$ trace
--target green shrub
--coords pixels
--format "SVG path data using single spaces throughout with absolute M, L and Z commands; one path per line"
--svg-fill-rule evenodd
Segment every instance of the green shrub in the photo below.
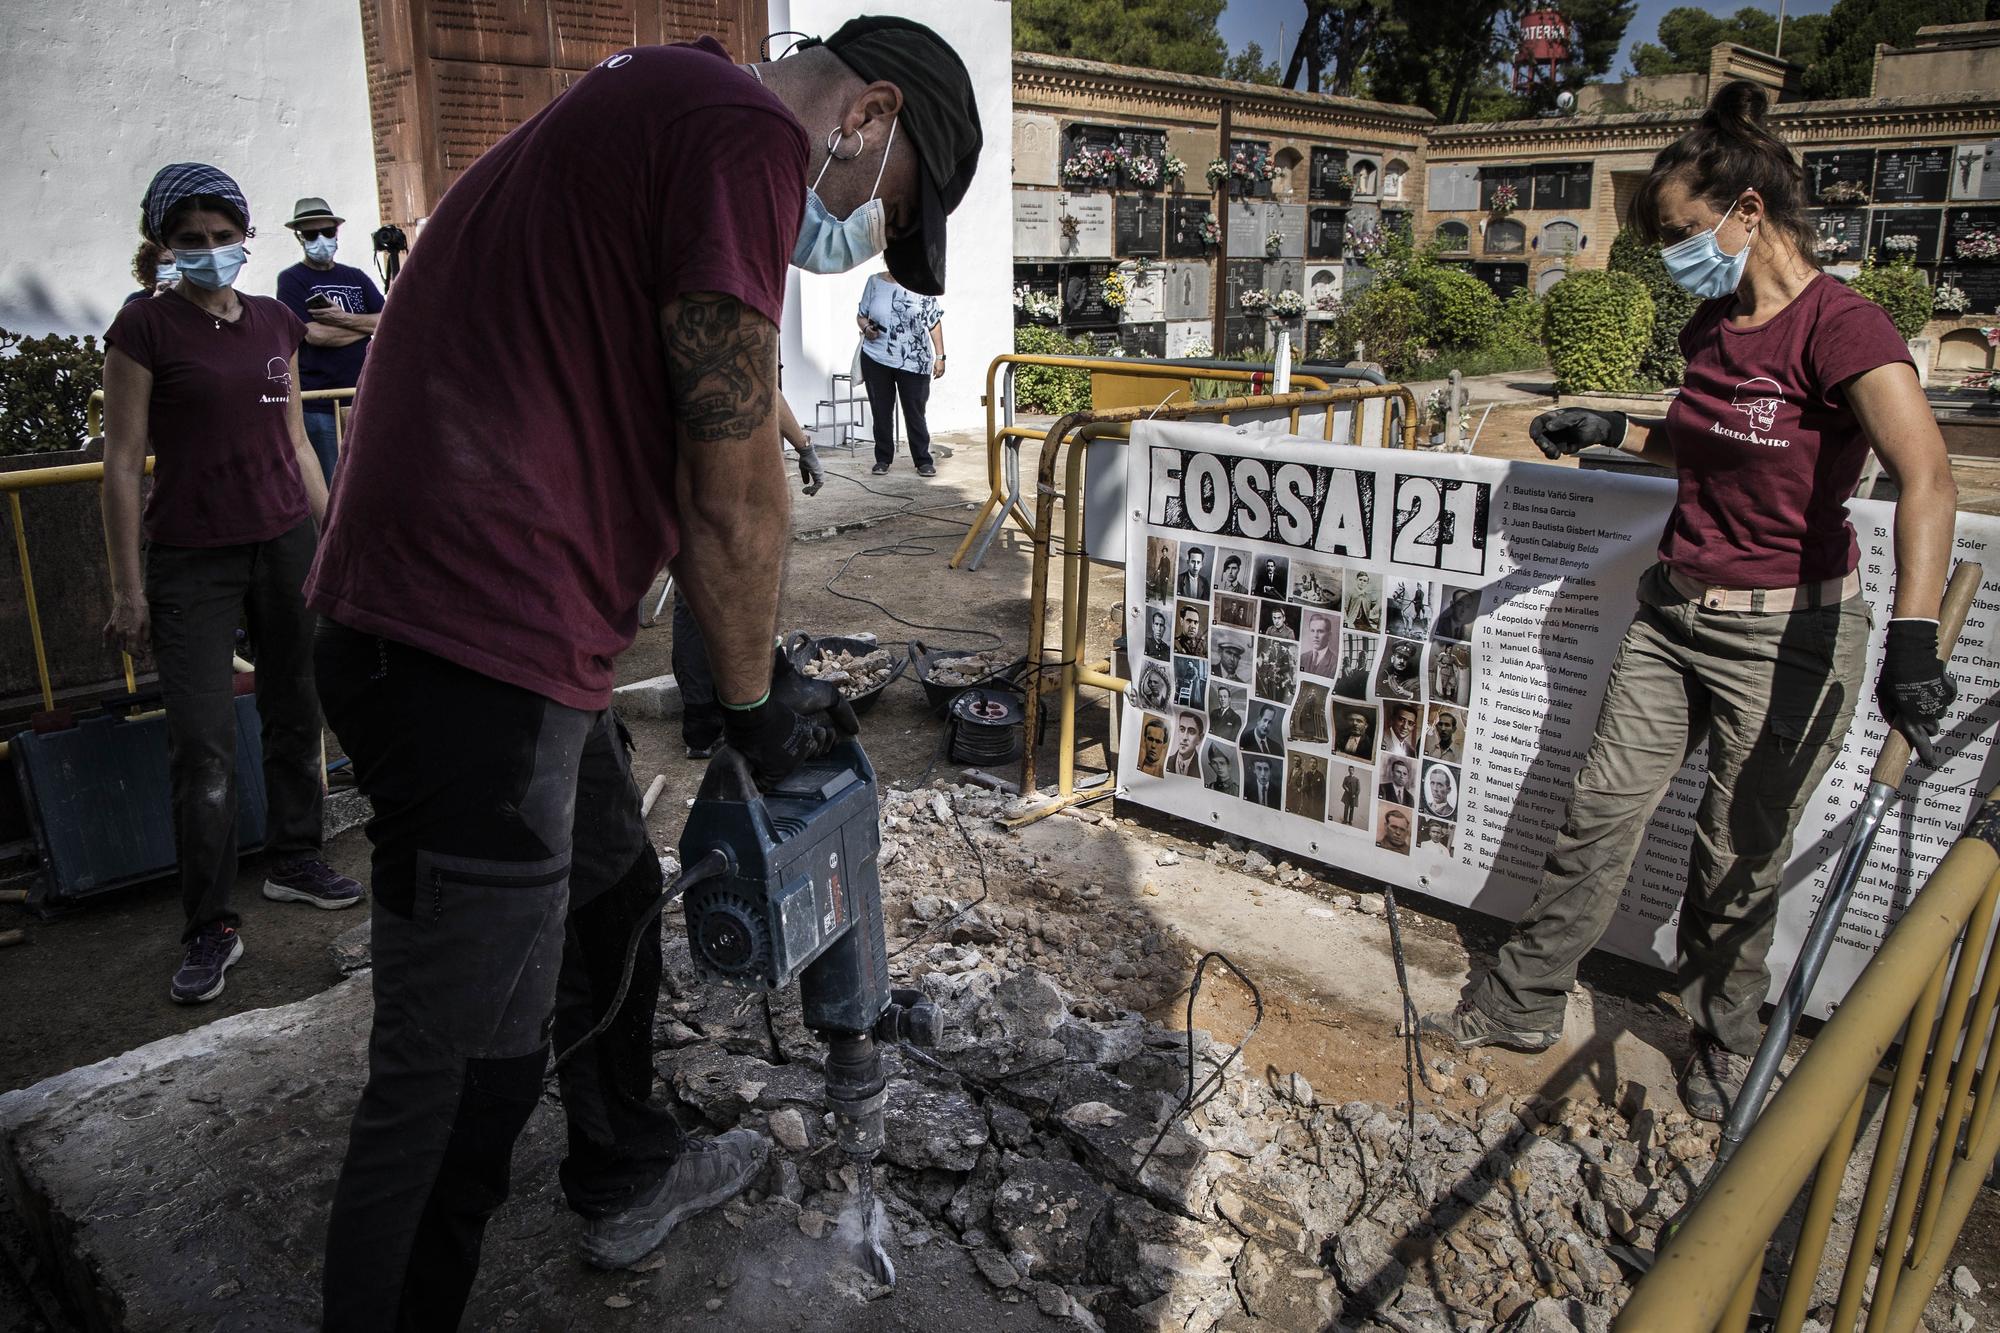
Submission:
M 1569 274 L 1553 287 L 1544 302 L 1544 331 L 1559 392 L 1633 390 L 1654 319 L 1653 305 L 1640 280 L 1627 273 L 1586 271 Z
M 1654 305 L 1654 325 L 1640 361 L 1639 376 L 1666 386 L 1680 383 L 1686 366 L 1678 345 L 1678 335 L 1701 301 L 1674 282 L 1661 261 L 1658 248 L 1641 240 L 1631 227 L 1620 229 L 1610 250 L 1609 270 L 1633 275 L 1643 284 Z
M 1411 266 L 1405 282 L 1418 296 L 1423 310 L 1422 338 L 1426 345 L 1444 348 L 1468 348 L 1484 345 L 1492 338 L 1499 313 L 1500 302 L 1489 287 L 1468 272 L 1432 263 L 1422 263 Z
M 1875 265 L 1871 256 L 1849 284 L 1855 291 L 1884 308 L 1890 316 L 1899 334 L 1906 340 L 1917 337 L 1931 317 L 1934 297 L 1923 275 L 1908 258 L 1900 258 L 1884 266 Z
M 0 456 L 54 452 L 80 448 L 86 440 L 88 403 L 93 393 L 101 387 L 103 355 L 95 337 L 74 338 L 55 335 L 32 338 L 0 329 Z
M 1544 302 L 1528 288 L 1521 288 L 1500 304 L 1488 349 L 1501 359 L 1519 363 L 1542 365 L 1547 363 L 1547 353 L 1543 341 Z
M 1386 372 L 1395 376 L 1412 364 L 1422 343 L 1424 312 L 1421 299 L 1413 289 L 1399 283 L 1376 283 L 1347 305 L 1334 323 L 1335 341 L 1350 348 L 1359 346 L 1364 359 L 1381 364 Z
M 1017 369 L 1014 382 L 1016 407 L 1021 411 L 1059 416 L 1089 409 L 1091 405 L 1090 376 L 1088 371 L 1080 369 L 1023 366 Z M 1065 356 L 1093 356 L 1095 350 L 1088 339 L 1069 339 L 1057 328 L 1025 324 L 1015 330 L 1015 352 L 1026 355 Z

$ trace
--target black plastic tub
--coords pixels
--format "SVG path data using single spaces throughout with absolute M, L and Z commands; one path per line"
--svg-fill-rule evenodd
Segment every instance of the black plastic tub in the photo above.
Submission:
M 843 636 L 810 637 L 803 632 L 796 632 L 786 639 L 785 651 L 794 668 L 803 674 L 806 664 L 815 660 L 824 652 L 846 652 L 857 657 L 881 650 L 881 644 L 870 640 Z M 909 666 L 908 660 L 897 660 L 891 654 L 891 668 L 886 678 L 877 686 L 860 694 L 847 697 L 847 701 L 857 714 L 867 712 Z

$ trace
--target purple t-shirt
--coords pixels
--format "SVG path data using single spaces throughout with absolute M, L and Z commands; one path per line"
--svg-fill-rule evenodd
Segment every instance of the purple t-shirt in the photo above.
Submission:
M 408 644 L 576 709 L 608 704 L 615 658 L 634 638 L 640 599 L 678 547 L 674 412 L 659 321 L 663 306 L 694 291 L 727 294 L 778 325 L 788 264 L 803 211 L 808 137 L 793 115 L 710 39 L 695 44 L 630 49 L 606 60 L 478 159 L 446 193 L 397 279 L 371 348 L 327 531 L 307 588 L 310 605 L 352 628 Z
M 1865 463 L 1870 442 L 1845 398 L 1846 381 L 1885 364 L 1911 361 L 1907 347 L 1883 309 L 1829 276 L 1820 275 L 1774 318 L 1755 329 L 1735 329 L 1726 322 L 1734 296 L 1702 303 L 1678 336 L 1687 364 L 1683 386 L 1665 418 L 1680 483 L 1676 506 L 1661 542 L 1660 556 L 1676 570 L 1704 584 L 1736 588 L 1779 588 L 1842 577 L 1856 567 L 1860 552 L 1845 509 Z
M 212 547 L 265 541 L 289 531 L 311 513 L 286 415 L 292 389 L 290 360 L 304 338 L 303 324 L 276 299 L 238 293 L 243 310 L 235 322 L 220 321 L 174 292 L 123 306 L 104 338 L 107 343 L 152 373 L 148 449 L 155 457 L 154 482 L 144 513 L 144 531 L 149 541 L 175 546 Z

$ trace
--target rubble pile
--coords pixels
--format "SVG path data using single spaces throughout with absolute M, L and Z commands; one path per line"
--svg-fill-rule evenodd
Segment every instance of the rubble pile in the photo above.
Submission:
M 1112 1330 L 1394 1330 L 1398 1333 L 1599 1333 L 1629 1294 L 1628 1277 L 1608 1251 L 1620 1243 L 1649 1248 L 1712 1156 L 1715 1131 L 1635 1093 L 1619 1108 L 1568 1100 L 1468 1098 L 1485 1080 L 1439 1061 L 1432 1073 L 1458 1095 L 1417 1113 L 1412 1146 L 1404 1107 L 1365 1101 L 1329 1104 L 1298 1074 L 1262 1077 L 1254 1043 L 1205 1100 L 1189 1107 L 1188 1036 L 1141 1016 L 1186 987 L 1190 960 L 1184 942 L 1027 856 L 986 823 L 1019 803 L 987 791 L 942 788 L 884 795 L 883 881 L 895 973 L 931 996 L 946 1018 L 938 1050 L 892 1052 L 882 1190 L 896 1248 L 961 1245 L 1002 1299 L 1026 1301 L 1079 1327 Z M 821 1110 L 820 1046 L 800 1025 L 795 1000 L 702 986 L 661 1005 L 661 1071 L 685 1104 L 714 1126 L 761 1125 L 776 1145 L 761 1187 L 728 1206 L 739 1222 L 759 1209 L 783 1209 L 807 1235 L 835 1243 L 856 1183 Z M 1197 1031 L 1192 1083 L 1203 1084 L 1232 1048 Z M 969 909 L 980 882 L 964 837 L 979 843 L 994 896 Z
M 851 699 L 878 689 L 886 683 L 892 673 L 893 661 L 887 650 L 879 649 L 858 656 L 846 650 L 822 649 L 816 657 L 806 662 L 801 669 L 802 674 L 834 684 L 845 698 Z
M 941 659 L 930 667 L 928 678 L 933 684 L 950 688 L 966 687 L 982 683 L 1009 666 L 1015 659 L 1003 650 L 995 649 L 967 655 Z

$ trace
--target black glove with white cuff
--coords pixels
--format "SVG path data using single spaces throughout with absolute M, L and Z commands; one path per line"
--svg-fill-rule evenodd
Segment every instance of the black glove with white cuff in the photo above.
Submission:
M 1531 439 L 1550 460 L 1579 453 L 1586 447 L 1601 444 L 1616 448 L 1621 446 L 1626 434 L 1628 423 L 1626 414 L 1619 412 L 1603 412 L 1579 408 L 1562 408 L 1539 414 L 1530 424 Z

